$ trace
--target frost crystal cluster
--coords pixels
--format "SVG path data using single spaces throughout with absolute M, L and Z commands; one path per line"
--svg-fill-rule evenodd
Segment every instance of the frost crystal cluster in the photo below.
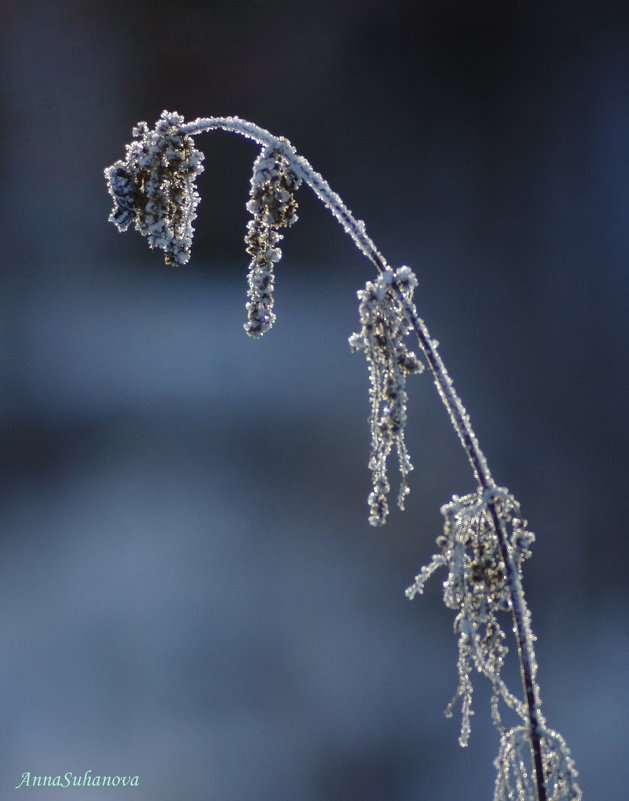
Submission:
M 167 264 L 182 265 L 189 261 L 198 196 L 194 181 L 202 171 L 202 156 L 192 143 L 195 135 L 219 129 L 252 140 L 260 149 L 253 166 L 247 209 L 251 214 L 245 239 L 250 258 L 245 332 L 258 339 L 273 325 L 274 266 L 280 261 L 281 230 L 297 221 L 295 193 L 303 181 L 339 223 L 358 249 L 377 268 L 377 277 L 358 292 L 361 329 L 348 340 L 353 351 L 364 351 L 369 367 L 372 490 L 369 495 L 369 523 L 380 526 L 387 519 L 390 487 L 386 464 L 394 449 L 401 477 L 397 504 L 403 509 L 412 465 L 405 442 L 407 412 L 406 378 L 425 369 L 405 340 L 414 335 L 469 462 L 478 489 L 443 506 L 444 532 L 437 540 L 438 550 L 406 592 L 410 599 L 423 592 L 426 581 L 441 566 L 448 571 L 443 587 L 444 603 L 455 612 L 454 630 L 458 638 L 458 687 L 445 712 L 449 714 L 459 702 L 463 711 L 459 743 L 465 747 L 470 737 L 474 670 L 487 678 L 492 688 L 491 715 L 500 738 L 494 801 L 581 801 L 577 773 L 563 737 L 548 727 L 542 713 L 531 621 L 520 576 L 534 538 L 520 512 L 520 506 L 509 492 L 496 486 L 466 411 L 427 327 L 415 308 L 413 296 L 418 281 L 408 266 L 393 271 L 367 234 L 364 222 L 355 218 L 343 201 L 304 157 L 299 156 L 289 141 L 239 117 L 208 117 L 185 123 L 181 115 L 164 111 L 152 131 L 142 122 L 135 127 L 124 158 L 105 170 L 108 190 L 115 204 L 109 219 L 123 232 L 133 224 L 151 247 L 163 249 Z M 522 701 L 505 684 L 502 673 L 507 650 L 502 613 L 510 614 L 522 681 Z M 519 724 L 509 729 L 502 721 L 503 707 Z
M 496 520 L 490 510 L 491 503 L 500 523 L 508 533 L 506 548 L 511 567 L 520 576 L 524 561 L 531 556 L 530 548 L 535 538 L 522 516 L 519 503 L 506 489 L 495 487 L 454 498 L 440 509 L 444 518 L 444 533 L 437 538 L 439 551 L 420 572 L 405 593 L 411 599 L 423 592 L 426 582 L 438 568 L 445 567 L 449 573 L 442 586 L 445 606 L 455 611 L 454 631 L 458 636 L 458 685 L 455 695 L 446 708 L 446 716 L 451 717 L 456 702 L 461 701 L 462 719 L 459 743 L 464 747 L 468 744 L 471 728 L 473 686 L 471 676 L 474 669 L 490 681 L 492 688 L 491 709 L 493 722 L 501 736 L 500 752 L 496 761 L 497 775 L 494 801 L 536 801 L 530 763 L 531 757 L 527 707 L 507 687 L 501 675 L 508 648 L 505 644 L 506 635 L 502 628 L 499 613 L 513 611 L 514 592 L 507 580 L 508 573 L 498 536 Z M 547 801 L 579 801 L 581 793 L 576 782 L 577 773 L 563 738 L 547 727 L 541 712 L 537 709 L 543 770 L 549 793 Z M 501 698 L 525 723 L 507 731 L 503 723 L 499 707 Z M 528 608 L 523 604 L 524 630 L 532 653 L 534 637 L 531 631 Z M 533 662 L 531 681 L 535 682 L 537 667 Z
M 140 122 L 133 130 L 133 140 L 126 148 L 126 157 L 105 170 L 108 188 L 115 204 L 109 219 L 121 231 L 126 231 L 133 222 L 137 231 L 146 237 L 150 247 L 163 249 L 167 265 L 184 265 L 189 259 L 194 229 L 192 225 L 200 198 L 196 190 L 195 179 L 203 170 L 203 155 L 195 148 L 192 137 L 181 132 L 183 117 L 165 110 L 152 131 L 145 122 Z
M 535 791 L 530 769 L 530 747 L 528 727 L 520 725 L 502 733 L 499 754 L 494 763 L 497 771 L 494 795 L 494 801 L 536 801 Z M 578 773 L 564 739 L 560 734 L 546 727 L 541 735 L 541 744 L 543 757 L 543 768 L 546 784 L 548 801 L 581 801 L 582 793 L 577 781 Z
M 253 215 L 247 226 L 246 243 L 247 251 L 252 257 L 249 269 L 248 283 L 247 322 L 244 327 L 248 335 L 258 338 L 271 328 L 276 318 L 273 311 L 274 265 L 281 259 L 281 250 L 276 246 L 282 238 L 278 229 L 289 227 L 297 221 L 295 193 L 302 181 L 290 168 L 287 158 L 270 146 L 262 149 L 254 164 L 250 193 L 247 210 Z
M 436 539 L 439 551 L 422 570 L 406 593 L 410 599 L 423 592 L 426 581 L 437 568 L 445 566 L 449 573 L 443 584 L 444 605 L 456 611 L 454 629 L 458 636 L 458 667 L 459 681 L 456 694 L 445 712 L 450 715 L 455 702 L 462 699 L 462 723 L 459 741 L 462 746 L 467 745 L 471 729 L 470 722 L 473 689 L 470 674 L 473 667 L 489 679 L 494 691 L 493 715 L 495 724 L 501 726 L 497 702 L 500 697 L 518 712 L 522 706 L 507 689 L 501 678 L 501 671 L 507 651 L 505 636 L 497 616 L 499 612 L 511 610 L 511 592 L 505 580 L 506 569 L 501 556 L 494 524 L 487 507 L 487 493 L 480 490 L 463 497 L 454 496 L 451 502 L 441 508 L 445 520 L 444 533 Z M 526 528 L 526 522 L 521 518 L 519 505 L 506 490 L 495 489 L 492 493 L 499 516 L 511 529 L 509 547 L 518 571 L 530 552 L 529 548 L 535 537 Z
M 407 417 L 407 402 L 406 379 L 409 374 L 423 372 L 423 365 L 414 353 L 407 348 L 404 339 L 413 330 L 408 310 L 413 308 L 412 299 L 417 280 L 411 269 L 405 266 L 394 272 L 385 269 L 374 282 L 367 282 L 363 290 L 358 291 L 361 330 L 349 338 L 350 347 L 355 351 L 364 350 L 369 367 L 371 411 L 369 419 L 371 434 L 371 453 L 369 465 L 372 475 L 373 487 L 368 499 L 370 510 L 369 522 L 373 525 L 384 525 L 388 512 L 388 496 L 390 488 L 387 472 L 387 459 L 395 446 L 401 478 L 397 505 L 403 510 L 405 498 L 409 491 L 407 476 L 413 468 L 407 449 L 404 436 Z M 406 303 L 401 302 L 400 292 Z

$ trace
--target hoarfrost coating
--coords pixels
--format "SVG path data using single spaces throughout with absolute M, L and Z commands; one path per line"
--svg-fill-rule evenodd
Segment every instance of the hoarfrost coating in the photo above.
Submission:
M 408 304 L 412 305 L 413 292 L 418 283 L 416 277 L 409 267 L 402 267 L 397 271 L 384 270 L 373 282 L 367 282 L 364 289 L 358 292 L 361 330 L 348 339 L 353 351 L 363 350 L 369 366 L 371 411 L 369 419 L 371 434 L 371 454 L 369 465 L 372 475 L 372 490 L 368 499 L 370 510 L 369 522 L 373 525 L 383 525 L 388 514 L 388 496 L 390 489 L 387 471 L 387 459 L 395 446 L 401 480 L 398 495 L 398 507 L 403 510 L 405 499 L 409 492 L 407 477 L 413 467 L 405 442 L 405 430 L 407 419 L 407 404 L 406 377 L 411 374 L 422 372 L 424 367 L 415 354 L 407 348 L 404 340 L 413 330 L 404 306 L 394 290 L 394 281 L 400 287 Z
M 195 147 L 191 137 L 182 133 L 183 118 L 177 114 L 163 112 L 153 131 L 142 121 L 133 130 L 134 139 L 126 148 L 126 157 L 105 170 L 109 192 L 114 202 L 114 207 L 109 218 L 121 231 L 126 231 L 132 223 L 140 234 L 146 237 L 150 247 L 164 250 L 166 264 L 183 265 L 189 260 L 194 231 L 193 223 L 200 198 L 196 190 L 195 179 L 203 170 L 203 156 Z

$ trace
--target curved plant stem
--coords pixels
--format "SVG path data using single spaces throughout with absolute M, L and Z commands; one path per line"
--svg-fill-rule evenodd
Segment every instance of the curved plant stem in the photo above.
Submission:
M 541 739 L 544 722 L 536 677 L 537 668 L 533 645 L 534 638 L 531 630 L 530 614 L 525 601 L 520 574 L 512 558 L 506 528 L 494 501 L 499 493 L 475 434 L 466 411 L 458 396 L 438 350 L 438 343 L 431 338 L 427 326 L 395 282 L 393 286 L 407 313 L 433 376 L 436 387 L 470 463 L 477 483 L 484 492 L 486 503 L 498 540 L 505 571 L 505 580 L 510 592 L 514 634 L 516 639 L 524 695 L 528 712 L 528 727 L 533 770 L 533 777 L 537 801 L 547 801 L 547 791 L 543 768 L 543 759 Z M 182 134 L 194 135 L 213 130 L 222 130 L 240 135 L 266 147 L 271 147 L 286 159 L 294 173 L 306 183 L 330 211 L 361 252 L 382 272 L 389 269 L 388 264 L 366 232 L 364 223 L 354 217 L 342 200 L 306 159 L 298 155 L 288 139 L 274 136 L 261 127 L 237 117 L 210 117 L 198 119 L 181 127 Z

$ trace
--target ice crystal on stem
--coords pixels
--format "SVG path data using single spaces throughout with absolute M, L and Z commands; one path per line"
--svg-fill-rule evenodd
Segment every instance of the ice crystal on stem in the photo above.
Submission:
M 398 507 L 403 510 L 405 498 L 409 491 L 406 475 L 413 469 L 406 446 L 404 435 L 407 417 L 406 405 L 407 401 L 406 379 L 409 374 L 421 372 L 424 368 L 415 354 L 407 349 L 404 339 L 412 330 L 412 323 L 396 291 L 397 286 L 411 308 L 413 292 L 418 281 L 410 268 L 402 267 L 395 272 L 386 269 L 372 282 L 367 282 L 366 287 L 358 292 L 361 330 L 349 338 L 350 347 L 355 351 L 363 350 L 369 364 L 371 411 L 369 418 L 372 442 L 369 466 L 372 474 L 372 491 L 369 496 L 370 517 L 369 522 L 373 525 L 383 525 L 388 514 L 388 495 L 390 488 L 387 472 L 387 460 L 395 445 L 401 479 L 398 500 Z
M 203 156 L 194 146 L 192 137 L 181 132 L 183 118 L 178 114 L 164 111 L 152 131 L 145 122 L 140 122 L 133 130 L 134 139 L 126 148 L 126 157 L 105 170 L 108 188 L 115 205 L 109 218 L 120 231 L 126 231 L 133 222 L 135 229 L 146 238 L 151 248 L 157 247 L 164 250 L 166 265 L 184 265 L 189 259 L 194 229 L 192 224 L 196 216 L 196 208 L 200 200 L 195 185 L 195 179 L 203 170 Z
M 529 740 L 527 728 L 523 726 L 517 726 L 502 734 L 499 753 L 494 763 L 497 773 L 493 801 L 536 801 L 535 789 L 529 766 Z M 546 728 L 541 739 L 544 771 L 548 801 L 581 801 L 582 793 L 577 782 L 578 774 L 568 748 L 562 736 L 556 732 Z

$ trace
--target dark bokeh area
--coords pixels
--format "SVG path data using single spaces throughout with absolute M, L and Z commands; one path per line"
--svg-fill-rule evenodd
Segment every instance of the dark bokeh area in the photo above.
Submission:
M 246 198 L 254 146 L 220 132 L 197 139 L 206 156 L 192 262 L 182 270 L 167 269 L 136 233 L 118 234 L 110 223 L 102 169 L 120 157 L 137 120 L 153 122 L 164 108 L 196 116 L 237 114 L 288 137 L 356 211 L 391 264 L 411 264 L 421 280 L 416 299 L 464 399 L 496 478 L 518 497 L 538 539 L 524 579 L 538 640 L 542 697 L 550 724 L 565 735 L 580 769 L 585 799 L 625 798 L 629 654 L 626 503 L 629 447 L 626 417 L 629 274 L 629 18 L 611 4 L 588 2 L 318 2 L 5 0 L 2 9 L 2 119 L 1 424 L 3 501 L 0 516 L 0 697 L 0 798 L 13 798 L 22 774 L 140 775 L 139 788 L 107 791 L 108 799 L 258 801 L 488 801 L 498 740 L 489 722 L 487 690 L 479 682 L 471 745 L 457 747 L 458 721 L 441 715 L 457 683 L 451 616 L 441 605 L 438 575 L 423 598 L 410 604 L 402 592 L 433 551 L 441 504 L 474 488 L 472 477 L 428 376 L 411 380 L 408 443 L 415 464 L 407 512 L 394 511 L 382 531 L 367 526 L 368 386 L 366 365 L 346 344 L 357 323 L 356 292 L 374 270 L 305 188 L 300 193 L 300 222 L 284 239 L 276 293 L 278 323 L 260 343 L 244 336 Z M 40 799 L 62 799 L 67 791 L 38 789 Z

